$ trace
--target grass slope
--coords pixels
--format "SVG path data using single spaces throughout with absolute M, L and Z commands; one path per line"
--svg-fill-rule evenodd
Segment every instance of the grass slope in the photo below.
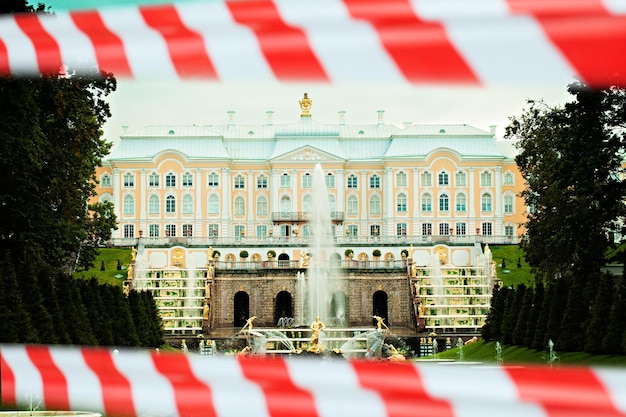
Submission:
M 503 245 L 501 246 L 490 246 L 493 261 L 497 263 L 497 275 L 502 281 L 503 285 L 508 286 L 516 286 L 521 283 L 532 286 L 534 276 L 531 271 L 530 266 L 526 263 L 523 251 L 516 245 Z M 503 259 L 505 264 L 505 268 L 502 268 Z M 518 267 L 518 259 L 520 263 L 520 267 Z
M 81 279 L 89 279 L 95 276 L 100 283 L 106 283 L 117 286 L 122 286 L 125 279 L 127 279 L 127 266 L 130 262 L 132 256 L 130 248 L 102 248 L 94 263 L 94 267 L 85 271 L 75 271 L 73 274 L 74 278 Z M 118 259 L 122 269 L 120 270 L 117 269 Z M 101 266 L 104 261 L 104 271 L 101 271 Z

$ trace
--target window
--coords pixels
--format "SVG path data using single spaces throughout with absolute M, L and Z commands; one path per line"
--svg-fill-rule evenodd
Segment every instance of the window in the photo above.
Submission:
M 426 236 L 431 235 L 432 235 L 432 223 L 423 223 L 422 226 L 422 235 Z
M 169 188 L 177 187 L 176 186 L 176 178 L 175 174 L 171 173 L 168 173 L 165 178 L 165 186 Z
M 398 172 L 396 175 L 396 186 L 407 186 L 407 174 L 403 172 Z
M 182 205 L 182 213 L 185 214 L 193 214 L 193 198 L 191 195 L 187 194 L 183 196 Z
M 348 225 L 347 228 L 347 232 L 348 236 L 358 236 L 358 226 L 354 225 Z
M 515 236 L 515 227 L 511 225 L 506 225 L 505 228 L 505 236 L 511 238 Z
M 258 225 L 256 228 L 256 236 L 259 237 L 263 237 L 267 236 L 267 226 L 263 225 Z
M 311 226 L 307 225 L 303 225 L 301 229 L 302 231 L 302 236 L 306 237 L 311 236 L 313 236 L 313 234 Z
M 176 211 L 176 200 L 174 196 L 170 195 L 169 194 L 166 198 L 166 207 L 165 212 L 168 213 L 175 213 Z
M 160 200 L 158 195 L 157 195 L 152 194 L 149 198 L 149 206 L 148 208 L 149 214 L 159 214 L 160 210 Z
M 151 173 L 149 176 L 149 187 L 159 187 L 160 178 L 158 173 Z
M 209 196 L 208 203 L 208 213 L 211 214 L 219 214 L 219 208 L 220 210 L 219 203 L 219 199 L 218 195 L 214 194 L 213 194 Z
M 486 193 L 482 195 L 481 200 L 481 211 L 492 211 L 492 199 L 490 193 Z
M 111 176 L 107 174 L 105 174 L 101 177 L 100 186 L 106 188 L 111 187 Z
M 291 212 L 291 201 L 290 197 L 285 195 L 286 196 L 281 197 L 280 206 L 282 214 L 283 213 Z
M 381 229 L 380 225 L 370 225 L 370 235 L 373 236 L 377 237 L 380 236 Z
M 329 211 L 331 212 L 331 216 L 336 210 L 336 200 L 334 196 L 335 195 L 329 194 L 328 197 Z
M 492 176 L 490 172 L 485 171 L 481 173 L 481 186 L 491 186 L 492 184 Z
M 444 193 L 445 194 L 441 194 L 439 198 L 439 211 L 449 211 L 449 199 L 448 195 Z
M 466 211 L 466 198 L 465 194 L 461 193 L 456 196 L 456 201 L 455 205 L 456 211 Z
M 219 225 L 217 224 L 209 224 L 208 227 L 208 236 L 214 238 L 219 236 Z
M 491 236 L 493 233 L 492 227 L 492 223 L 490 222 L 484 222 L 486 223 L 482 223 L 482 235 L 485 236 Z
M 425 194 L 422 196 L 421 209 L 422 211 L 427 212 L 431 212 L 432 210 L 432 198 L 430 194 Z
M 309 214 L 312 210 L 312 206 L 313 204 L 312 200 L 312 196 L 310 194 L 306 194 L 303 199 L 303 203 L 302 208 L 304 212 L 308 212 Z
M 376 189 L 380 188 L 380 177 L 377 175 L 375 174 L 371 176 L 369 180 L 370 184 L 370 188 Z
M 358 215 L 358 200 L 356 196 L 349 196 L 347 200 L 347 214 L 352 215 Z
M 381 201 L 380 196 L 376 195 L 373 195 L 370 199 L 370 214 L 376 215 L 380 215 L 381 213 Z
M 123 214 L 134 214 L 134 197 L 131 195 L 127 195 L 124 197 L 123 204 Z
M 234 188 L 237 189 L 244 189 L 245 187 L 245 180 L 243 176 L 241 175 L 237 175 L 234 180 Z
M 514 177 L 512 173 L 510 172 L 506 172 L 504 175 L 504 185 L 514 185 Z
M 438 178 L 438 185 L 442 186 L 446 186 L 449 185 L 449 176 L 447 172 L 443 171 L 439 173 Z
M 235 198 L 234 203 L 234 215 L 242 216 L 245 215 L 245 200 L 243 197 L 239 196 Z
M 421 182 L 422 186 L 432 186 L 432 174 L 429 172 L 423 172 L 421 175 Z
M 174 237 L 177 235 L 176 232 L 176 225 L 172 224 L 169 224 L 165 225 L 165 232 L 166 236 L 170 237 Z
M 216 173 L 211 173 L 208 175 L 207 182 L 207 186 L 210 187 L 219 187 L 219 175 Z
M 183 224 L 182 227 L 182 233 L 184 237 L 192 237 L 193 235 L 193 225 L 189 224 Z
M 264 175 L 259 175 L 257 178 L 257 189 L 267 189 L 268 185 L 268 181 L 266 176 Z
M 467 233 L 467 228 L 466 223 L 460 222 L 462 223 L 456 223 L 455 230 L 455 234 L 458 236 L 465 236 Z
M 237 225 L 235 226 L 234 227 L 234 234 L 235 238 L 245 237 L 245 226 L 241 225 Z
M 406 236 L 407 234 L 407 224 L 405 223 L 398 223 L 396 226 L 396 232 L 397 236 Z
M 354 189 L 358 188 L 358 178 L 353 174 L 352 174 L 348 177 L 347 182 L 347 188 L 350 189 Z
M 333 175 L 334 174 L 328 173 L 325 178 L 327 188 L 335 188 L 335 176 Z
M 149 236 L 150 237 L 159 237 L 160 235 L 160 230 L 159 225 L 155 224 L 151 224 L 148 226 Z
M 460 171 L 455 174 L 455 185 L 461 187 L 466 186 L 466 176 L 465 172 Z
M 193 185 L 193 175 L 190 173 L 184 173 L 183 176 L 182 183 L 183 187 L 192 187 Z
M 504 210 L 505 214 L 512 214 L 514 211 L 514 197 L 511 195 L 505 195 L 504 198 Z
M 134 187 L 134 175 L 130 173 L 126 173 L 123 177 L 123 187 L 127 188 L 132 187 Z
M 125 238 L 133 238 L 135 237 L 134 230 L 134 225 L 130 224 L 126 224 L 123 229 L 124 237 Z
M 305 188 L 311 188 L 312 184 L 312 177 L 309 173 L 305 173 L 302 178 L 302 187 Z
M 407 212 L 407 199 L 406 195 L 402 193 L 397 196 L 397 201 L 396 203 L 398 212 Z
M 291 177 L 289 174 L 285 173 L 281 175 L 280 180 L 280 187 L 283 188 L 290 188 L 291 186 Z
M 442 236 L 446 236 L 450 235 L 450 227 L 449 223 L 440 223 L 439 226 L 439 235 Z
M 257 216 L 267 216 L 268 212 L 268 201 L 266 197 L 264 196 L 260 196 L 257 200 L 256 208 L 257 214 L 256 212 Z

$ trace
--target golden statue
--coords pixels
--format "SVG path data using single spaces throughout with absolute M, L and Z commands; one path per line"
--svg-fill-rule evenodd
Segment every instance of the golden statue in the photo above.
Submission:
M 299 104 L 302 111 L 301 116 L 302 117 L 310 117 L 311 115 L 310 110 L 312 106 L 312 100 L 308 98 L 308 93 L 304 93 L 304 97 L 300 100 L 299 99 Z
M 309 265 L 309 257 L 307 253 L 302 253 L 302 266 L 304 267 L 308 267 Z
M 246 323 L 242 328 L 240 331 L 240 332 L 248 328 L 248 331 L 252 330 L 253 326 L 253 321 L 258 317 L 254 316 L 253 316 L 248 319 L 247 319 Z
M 377 327 L 378 329 L 382 329 L 383 326 L 388 329 L 388 327 L 384 322 L 384 318 L 383 318 L 379 316 L 374 315 L 373 318 L 376 319 L 377 323 Z
M 385 344 L 385 346 L 390 350 L 391 354 L 387 359 L 388 361 L 397 362 L 405 361 L 406 357 L 400 353 L 398 351 L 392 344 Z
M 439 260 L 441 265 L 443 265 L 447 264 L 447 262 L 448 256 L 446 251 L 443 247 L 439 247 L 437 251 Z
M 206 286 L 205 287 L 205 298 L 211 298 L 211 291 L 210 282 L 207 282 Z
M 130 263 L 127 268 L 127 278 L 128 280 L 132 280 L 133 279 L 134 269 L 134 263 Z
M 423 303 L 420 303 L 418 306 L 418 313 L 420 318 L 425 316 L 425 307 Z
M 207 302 L 205 300 L 203 310 L 203 319 L 208 321 L 209 317 L 210 308 Z
M 321 320 L 318 315 L 315 320 L 311 325 L 311 328 L 313 331 L 308 351 L 312 352 L 319 353 L 323 350 L 323 346 L 320 343 L 319 336 L 321 331 L 325 330 L 325 324 Z
M 136 260 L 137 252 L 137 250 L 134 246 L 131 251 L 131 257 L 132 261 Z
M 208 252 L 208 259 L 211 260 L 213 259 L 213 255 L 214 251 L 212 247 L 209 247 Z

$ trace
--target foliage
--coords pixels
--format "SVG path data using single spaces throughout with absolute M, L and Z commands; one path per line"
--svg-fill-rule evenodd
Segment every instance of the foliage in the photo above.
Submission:
M 240 258 L 244 259 L 248 258 L 249 254 L 248 251 L 244 250 L 241 250 L 239 254 Z
M 380 257 L 381 255 L 381 251 L 378 249 L 374 249 L 372 253 L 373 257 Z
M 344 253 L 345 257 L 348 258 L 355 253 L 354 252 L 352 249 L 346 249 Z
M 562 107 L 548 107 L 542 102 L 529 101 L 530 107 L 520 118 L 512 117 L 510 125 L 506 129 L 505 137 L 519 139 L 520 154 L 515 158 L 528 187 L 522 193 L 530 210 L 526 227 L 527 232 L 522 244 L 528 262 L 541 278 L 578 277 L 582 279 L 598 273 L 605 262 L 604 254 L 611 243 L 607 237 L 615 228 L 615 221 L 626 212 L 622 202 L 626 194 L 626 188 L 620 177 L 624 146 L 624 112 L 626 108 L 626 93 L 621 89 L 594 90 L 578 81 L 567 86 L 575 100 Z
M 213 258 L 216 259 L 220 259 L 218 258 L 222 255 L 221 254 L 218 250 L 214 250 L 213 253 Z

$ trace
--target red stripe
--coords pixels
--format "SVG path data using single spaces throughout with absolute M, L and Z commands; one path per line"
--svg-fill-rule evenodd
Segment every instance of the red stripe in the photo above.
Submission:
M 317 417 L 315 403 L 312 396 L 309 392 L 296 386 L 291 379 L 284 360 L 276 358 L 266 358 L 260 359 L 239 357 L 238 361 L 246 378 L 257 383 L 264 393 L 269 413 L 272 417 L 291 417 L 295 415 L 302 417 Z
M 591 416 L 597 417 L 604 416 L 624 416 L 614 408 L 610 397 L 605 388 L 590 369 L 578 368 L 562 368 L 555 370 L 543 367 L 520 367 L 505 369 L 515 383 L 521 400 L 533 402 L 542 405 L 548 415 L 552 417 Z
M 70 410 L 69 395 L 68 390 L 67 381 L 61 370 L 55 364 L 48 348 L 40 346 L 25 346 L 26 352 L 30 359 L 41 375 L 43 387 L 43 398 L 46 409 Z
M 451 406 L 445 401 L 431 398 L 425 390 L 422 379 L 413 365 L 405 363 L 382 363 L 371 361 L 355 361 L 351 363 L 355 370 L 360 383 L 363 387 L 377 392 L 384 402 L 389 417 L 437 416 L 439 417 L 454 416 Z
M 166 41 L 169 53 L 173 63 L 178 73 L 182 77 L 187 77 L 200 76 L 204 78 L 217 78 L 216 72 L 207 53 L 204 41 L 200 35 L 186 27 L 182 21 L 176 9 L 173 5 L 166 5 L 157 7 L 140 7 L 139 9 L 147 25 L 158 31 Z
M 152 359 L 156 369 L 172 383 L 177 408 L 179 416 L 217 416 L 212 400 L 212 394 L 210 388 L 195 376 L 192 371 L 186 356 L 182 354 L 162 354 L 152 353 Z
M 0 388 L 1 394 L 0 401 L 5 405 L 9 406 L 13 406 L 17 405 L 16 396 L 16 386 L 15 377 L 12 370 L 9 366 L 2 355 L 1 349 L 0 352 Z
M 510 8 L 515 13 L 521 13 L 532 14 L 541 25 L 546 34 L 585 81 L 597 87 L 604 87 L 614 84 L 626 85 L 626 54 L 621 52 L 626 44 L 626 16 L 616 16 L 609 13 L 605 10 L 600 0 L 584 0 L 589 11 L 589 15 L 581 15 L 561 17 L 556 12 L 548 13 L 541 7 L 534 4 L 530 5 L 520 0 L 507 0 Z
M 8 56 L 8 51 L 5 44 L 0 39 L 0 76 L 3 75 L 8 75 L 11 73 Z
M 75 24 L 90 40 L 93 46 L 100 70 L 106 72 L 111 72 L 118 76 L 127 76 L 131 75 L 131 71 L 122 40 L 114 33 L 107 28 L 102 18 L 97 11 L 83 11 L 79 12 L 70 12 L 70 16 Z
M 421 21 L 415 14 L 409 0 L 390 0 L 375 2 L 368 0 L 343 0 L 347 7 L 352 17 L 368 21 L 376 30 L 383 45 L 405 77 L 412 82 L 422 82 L 445 83 L 449 82 L 478 83 L 478 79 L 447 37 L 446 33 L 441 24 Z
M 258 0 L 254 1 L 225 2 L 236 22 L 248 26 L 254 31 L 264 55 L 277 78 L 284 81 L 302 80 L 313 81 L 328 81 L 327 75 L 310 47 L 305 33 L 300 29 L 290 26 L 283 22 L 275 6 L 271 0 Z
M 64 71 L 60 49 L 55 39 L 49 34 L 44 29 L 36 14 L 19 14 L 14 17 L 17 24 L 21 29 L 30 39 L 35 49 L 37 57 L 37 61 L 40 73 L 45 74 L 57 74 Z
M 516 13 L 525 14 L 531 13 L 537 16 L 550 16 L 554 17 L 559 16 L 577 15 L 588 16 L 599 13 L 604 14 L 605 10 L 602 4 L 597 0 L 552 0 L 548 1 L 542 0 L 507 0 L 512 12 Z
M 86 348 L 81 350 L 82 355 L 86 363 L 94 372 L 100 381 L 102 392 L 104 410 L 106 415 L 115 416 L 136 416 L 132 393 L 131 385 L 124 375 L 119 372 L 116 367 L 109 351 L 102 349 L 92 349 Z

